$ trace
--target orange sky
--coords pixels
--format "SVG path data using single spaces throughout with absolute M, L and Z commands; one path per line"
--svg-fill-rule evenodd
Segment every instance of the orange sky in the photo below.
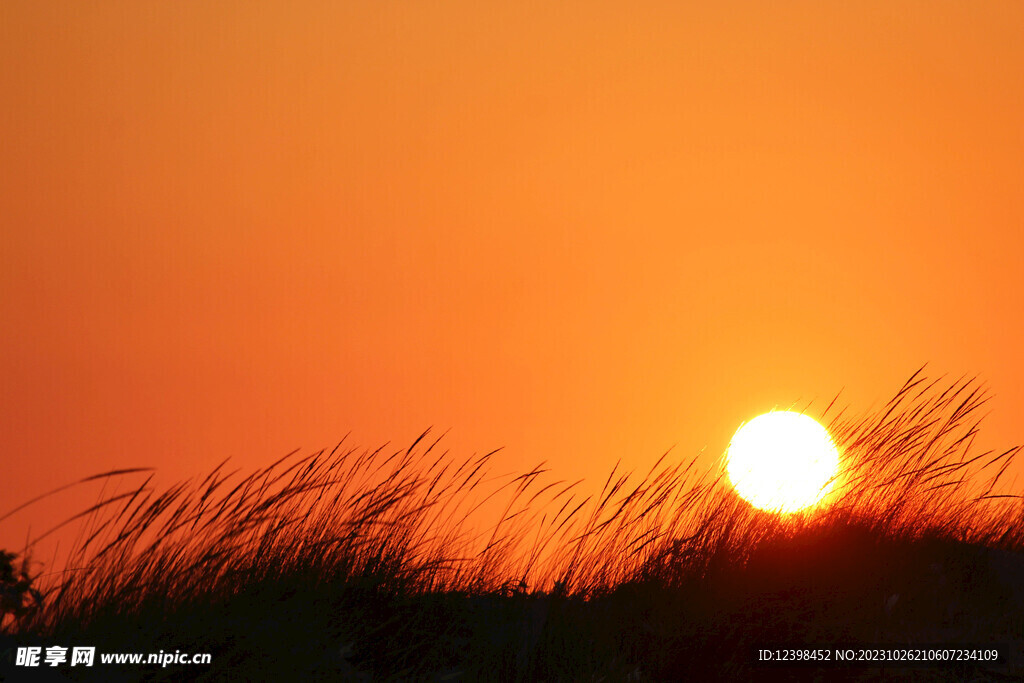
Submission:
M 996 447 L 1024 442 L 1024 321 L 1024 40 L 1024 4 L 1017 2 L 576 2 L 152 2 L 56 3 L 25 0 L 0 4 L 0 372 L 0 514 L 38 492 L 105 469 L 154 464 L 168 480 L 200 474 L 226 456 L 254 468 L 295 449 L 329 447 L 350 430 L 354 444 L 408 443 L 427 426 L 451 430 L 449 445 L 460 454 L 505 446 L 501 461 L 511 471 L 547 459 L 560 478 L 601 480 L 617 459 L 642 470 L 672 445 L 679 457 L 720 454 L 738 423 L 772 407 L 843 393 L 857 411 L 885 400 L 923 362 L 935 373 L 979 374 L 996 394 L 985 437 Z M 0 523 L 0 539 L 22 537 L 35 512 Z M 52 502 L 65 517 L 82 502 Z

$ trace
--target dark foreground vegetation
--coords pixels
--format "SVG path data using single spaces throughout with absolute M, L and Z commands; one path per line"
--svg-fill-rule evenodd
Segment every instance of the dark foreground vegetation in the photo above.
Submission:
M 844 470 L 827 502 L 814 513 L 782 516 L 756 511 L 735 496 L 717 470 L 702 473 L 693 462 L 661 461 L 641 476 L 613 471 L 599 493 L 585 497 L 581 484 L 555 481 L 542 468 L 504 479 L 490 478 L 490 454 L 457 461 L 426 435 L 406 450 L 367 452 L 343 446 L 306 456 L 294 454 L 244 478 L 217 466 L 205 479 L 157 491 L 146 482 L 83 513 L 83 538 L 60 580 L 38 588 L 7 557 L 0 650 L 0 675 L 13 680 L 324 680 L 391 681 L 1020 680 L 1024 677 L 1024 517 L 1020 499 L 1004 492 L 1002 479 L 1018 451 L 975 452 L 972 445 L 985 397 L 974 381 L 928 382 L 918 373 L 876 414 L 854 418 L 823 412 L 844 456 Z M 754 662 L 756 650 L 840 645 L 854 649 L 872 645 L 999 648 L 998 664 L 777 666 Z M 17 667 L 14 659 L 18 646 L 95 646 L 95 666 Z M 155 652 L 211 653 L 211 664 L 101 665 L 100 653 Z

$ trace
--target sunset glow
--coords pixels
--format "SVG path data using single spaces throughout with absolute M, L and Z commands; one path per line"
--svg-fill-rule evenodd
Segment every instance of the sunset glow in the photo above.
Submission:
M 0 2 L 0 321 L 0 435 L 5 451 L 0 494 L 10 505 L 99 472 L 146 465 L 164 482 L 197 477 L 228 456 L 242 470 L 258 468 L 296 449 L 330 448 L 346 435 L 357 444 L 408 443 L 432 426 L 454 454 L 497 451 L 495 468 L 512 472 L 541 461 L 597 490 L 615 464 L 644 469 L 663 452 L 712 468 L 741 420 L 777 406 L 841 395 L 853 413 L 890 394 L 913 369 L 983 377 L 999 399 L 977 444 L 981 450 L 1024 441 L 1024 315 L 1020 255 L 1024 253 L 1024 3 L 821 2 L 621 3 L 322 2 L 154 3 L 120 0 L 86 3 Z M 0 548 L 23 545 L 26 526 L 47 530 L 95 503 L 96 490 L 70 490 L 0 522 Z M 1003 480 L 1024 475 L 1015 464 Z

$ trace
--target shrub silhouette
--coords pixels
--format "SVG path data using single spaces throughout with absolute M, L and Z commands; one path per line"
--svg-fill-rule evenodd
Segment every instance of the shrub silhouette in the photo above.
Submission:
M 35 578 L 30 575 L 28 569 L 29 563 L 27 558 L 23 558 L 20 568 L 15 569 L 15 561 L 19 556 L 15 553 L 0 550 L 0 632 L 6 630 L 8 622 L 15 623 L 31 614 L 43 605 L 43 597 L 40 591 L 34 585 Z

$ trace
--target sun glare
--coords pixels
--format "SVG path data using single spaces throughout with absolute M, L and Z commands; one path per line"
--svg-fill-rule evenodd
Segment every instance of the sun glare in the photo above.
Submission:
M 776 411 L 761 415 L 741 426 L 734 435 L 727 452 L 726 471 L 729 479 L 738 494 L 757 508 L 786 513 L 798 511 L 818 503 L 832 488 L 839 464 L 838 451 L 828 431 L 812 418 L 800 413 L 785 411 Z

